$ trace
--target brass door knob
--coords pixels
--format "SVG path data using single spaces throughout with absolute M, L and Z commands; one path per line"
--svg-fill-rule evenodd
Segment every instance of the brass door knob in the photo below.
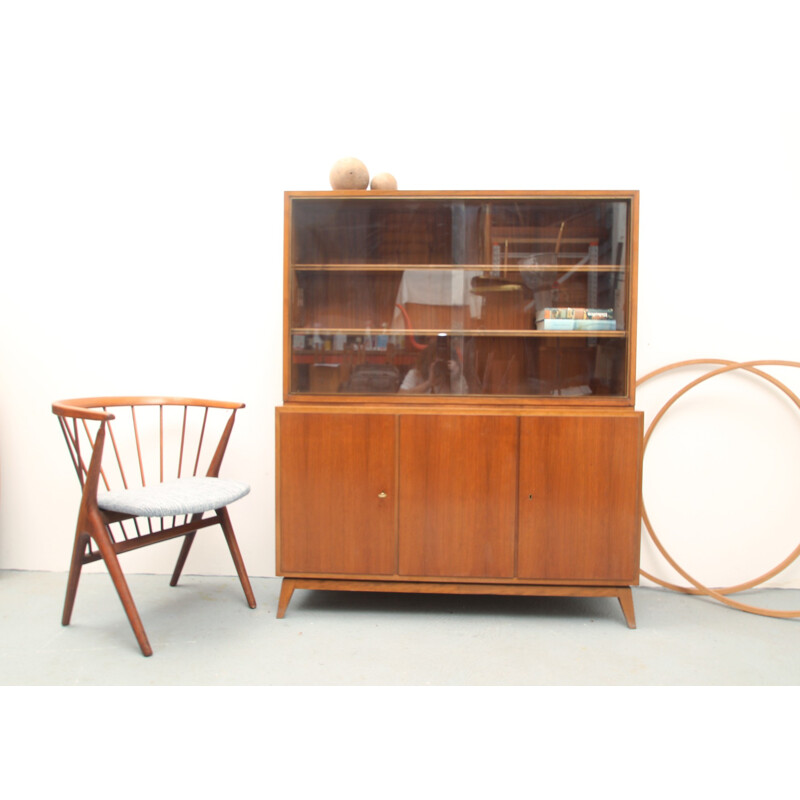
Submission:
M 382 491 L 378 494 L 378 497 L 381 499 L 385 499 L 387 496 L 386 492 Z

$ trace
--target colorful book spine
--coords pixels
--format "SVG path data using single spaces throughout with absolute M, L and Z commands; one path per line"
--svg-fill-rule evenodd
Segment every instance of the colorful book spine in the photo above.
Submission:
M 575 321 L 576 326 L 576 330 L 589 331 L 612 331 L 616 330 L 616 321 L 612 319 L 581 319 Z
M 572 319 L 547 318 L 543 319 L 537 320 L 536 325 L 536 330 L 547 330 L 570 331 L 576 329 L 576 320 Z
M 612 308 L 605 309 L 591 308 L 587 308 L 585 311 L 585 315 L 582 319 L 593 320 L 614 320 L 614 309 Z
M 549 307 L 538 310 L 536 319 L 539 320 L 555 319 L 582 320 L 588 319 L 593 320 L 614 320 L 614 311 L 612 308 L 602 309 L 598 308 L 564 307 Z

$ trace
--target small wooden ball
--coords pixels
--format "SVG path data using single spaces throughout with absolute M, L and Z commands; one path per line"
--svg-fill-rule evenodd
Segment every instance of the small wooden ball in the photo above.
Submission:
M 378 174 L 373 177 L 370 187 L 373 190 L 397 190 L 398 186 L 395 177 L 388 173 L 383 172 Z
M 359 160 L 355 158 L 344 158 L 337 161 L 333 166 L 330 172 L 329 178 L 332 189 L 337 190 L 353 190 L 366 189 L 369 184 L 369 174 L 366 166 Z

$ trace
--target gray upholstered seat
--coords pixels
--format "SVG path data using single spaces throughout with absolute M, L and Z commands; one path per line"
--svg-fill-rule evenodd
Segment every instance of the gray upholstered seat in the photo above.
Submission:
M 246 495 L 251 488 L 246 484 L 231 480 L 211 477 L 187 477 L 139 488 L 120 490 L 103 493 L 98 492 L 97 501 L 99 508 L 108 511 L 128 514 L 139 517 L 161 517 L 193 514 L 222 508 Z

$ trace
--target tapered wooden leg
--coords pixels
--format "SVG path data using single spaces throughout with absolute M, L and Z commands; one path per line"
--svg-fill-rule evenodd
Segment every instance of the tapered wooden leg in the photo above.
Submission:
M 151 656 L 153 652 L 123 573 L 111 539 L 104 526 L 97 524 L 102 530 L 97 529 L 93 537 L 99 549 L 121 601 L 134 633 L 144 656 Z
M 250 608 L 256 608 L 256 602 L 240 551 L 238 545 L 228 513 L 227 508 L 223 508 L 216 510 L 220 518 L 220 523 L 243 589 Z
M 188 555 L 194 540 L 196 532 L 192 532 L 185 536 L 170 582 L 170 586 L 176 586 L 180 577 Z M 191 522 L 195 522 L 194 517 L 193 516 Z
M 624 615 L 629 628 L 635 629 L 636 625 L 634 607 L 632 593 L 630 588 L 624 588 L 619 590 L 618 598 Z
M 284 617 L 286 611 L 293 594 L 295 587 L 295 580 L 288 578 L 284 578 L 282 582 L 277 613 L 276 618 L 280 619 Z
M 81 572 L 86 545 L 89 538 L 86 533 L 76 532 L 71 563 L 69 573 L 64 607 L 62 615 L 62 625 L 66 626 L 70 624 L 71 618 Z

